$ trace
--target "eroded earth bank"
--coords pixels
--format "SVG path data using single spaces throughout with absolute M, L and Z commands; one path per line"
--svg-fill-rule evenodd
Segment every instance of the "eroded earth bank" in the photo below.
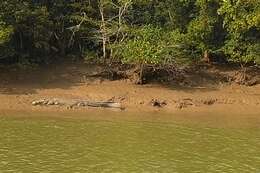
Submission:
M 175 113 L 188 112 L 193 113 L 217 112 L 234 114 L 251 114 L 260 115 L 260 85 L 246 86 L 228 82 L 225 78 L 229 74 L 233 73 L 233 71 L 222 71 L 217 73 L 218 69 L 214 67 L 200 70 L 197 74 L 187 75 L 185 79 L 180 82 L 163 83 L 153 82 L 143 85 L 135 85 L 128 79 L 112 80 L 101 75 L 103 68 L 102 66 L 78 64 L 74 65 L 68 64 L 63 64 L 35 70 L 3 71 L 0 76 L 1 80 L 0 91 L 0 112 L 17 111 L 23 111 L 32 112 L 36 111 L 65 112 L 72 112 L 70 111 L 82 112 L 109 109 L 111 108 L 94 108 L 78 104 L 68 105 L 64 106 L 54 102 L 48 105 L 48 100 L 81 100 L 93 102 L 117 103 L 123 108 L 118 111 L 131 112 L 158 112 Z M 43 99 L 47 101 L 45 104 L 37 105 L 31 104 L 35 101 Z

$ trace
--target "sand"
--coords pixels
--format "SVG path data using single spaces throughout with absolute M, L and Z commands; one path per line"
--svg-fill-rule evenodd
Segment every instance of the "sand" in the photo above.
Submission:
M 124 106 L 125 110 L 119 112 L 137 114 L 150 114 L 154 113 L 158 114 L 177 114 L 184 115 L 206 114 L 210 116 L 210 114 L 229 114 L 233 116 L 240 115 L 255 115 L 260 117 L 260 85 L 250 87 L 233 84 L 222 84 L 207 85 L 192 87 L 182 87 L 174 85 L 153 84 L 139 85 L 133 84 L 127 80 L 121 80 L 111 81 L 107 79 L 97 77 L 93 78 L 87 78 L 86 75 L 103 69 L 92 65 L 75 65 L 66 64 L 34 70 L 2 70 L 0 77 L 1 81 L 0 90 L 0 114 L 8 114 L 8 112 L 47 112 L 53 114 L 60 112 L 69 113 L 74 112 L 79 114 L 89 112 L 107 110 L 103 108 L 74 108 L 69 110 L 65 107 L 57 106 L 33 106 L 31 102 L 38 99 L 47 98 L 76 99 L 81 99 L 93 101 L 112 101 L 119 102 Z M 161 107 L 151 105 L 151 100 L 156 100 L 167 103 Z M 178 106 L 180 103 L 187 99 L 192 101 L 195 104 L 189 104 L 183 107 Z M 216 100 L 211 104 L 203 104 L 209 100 Z M 117 112 L 120 110 L 111 110 Z

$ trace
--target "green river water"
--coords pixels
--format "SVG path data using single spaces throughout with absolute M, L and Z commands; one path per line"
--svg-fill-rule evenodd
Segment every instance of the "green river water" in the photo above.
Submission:
M 126 173 L 130 172 L 143 173 L 157 172 L 168 173 L 200 173 L 214 172 L 225 173 L 260 173 L 260 126 L 249 127 L 214 127 L 201 124 L 184 123 L 171 121 L 155 121 L 101 120 L 75 119 L 63 118 L 28 118 L 0 117 L 0 173 L 83 173 L 88 172 L 93 173 L 97 172 Z

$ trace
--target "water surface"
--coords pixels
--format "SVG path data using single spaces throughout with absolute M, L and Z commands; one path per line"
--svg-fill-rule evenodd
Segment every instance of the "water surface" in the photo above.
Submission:
M 260 172 L 260 128 L 256 127 L 212 127 L 201 124 L 186 124 L 181 122 L 131 121 L 123 120 L 117 121 L 59 118 L 30 118 L 0 117 L 0 173 L 58 173 L 56 172 L 69 173 L 76 172 L 80 173 L 91 172 L 118 172 L 122 173 L 135 172 L 139 173 L 146 172 L 178 173 L 203 172 L 236 173 L 241 172 L 245 173 L 249 172 L 256 173 Z

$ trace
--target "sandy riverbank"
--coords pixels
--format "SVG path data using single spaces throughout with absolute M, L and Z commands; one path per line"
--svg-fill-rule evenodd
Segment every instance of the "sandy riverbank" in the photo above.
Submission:
M 159 112 L 181 114 L 185 112 L 186 114 L 207 113 L 243 114 L 251 114 L 260 115 L 260 85 L 249 87 L 236 85 L 218 84 L 204 85 L 193 87 L 183 87 L 171 85 L 149 84 L 140 86 L 132 84 L 126 80 L 111 81 L 106 79 L 98 78 L 87 78 L 83 75 L 82 70 L 84 74 L 93 72 L 94 67 L 96 72 L 98 67 L 78 65 L 70 66 L 64 65 L 59 67 L 55 66 L 51 67 L 53 68 L 31 71 L 15 71 L 3 72 L 0 76 L 1 80 L 0 91 L 0 113 L 11 111 L 40 112 L 44 111 L 51 112 L 78 112 L 95 111 L 95 108 L 75 108 L 69 111 L 66 107 L 54 106 L 45 107 L 43 106 L 32 106 L 31 102 L 38 99 L 47 98 L 76 99 L 81 99 L 93 101 L 111 101 L 119 102 L 126 108 L 124 112 L 144 112 L 148 113 L 155 112 Z M 154 100 L 167 103 L 161 107 L 153 106 L 152 101 Z

